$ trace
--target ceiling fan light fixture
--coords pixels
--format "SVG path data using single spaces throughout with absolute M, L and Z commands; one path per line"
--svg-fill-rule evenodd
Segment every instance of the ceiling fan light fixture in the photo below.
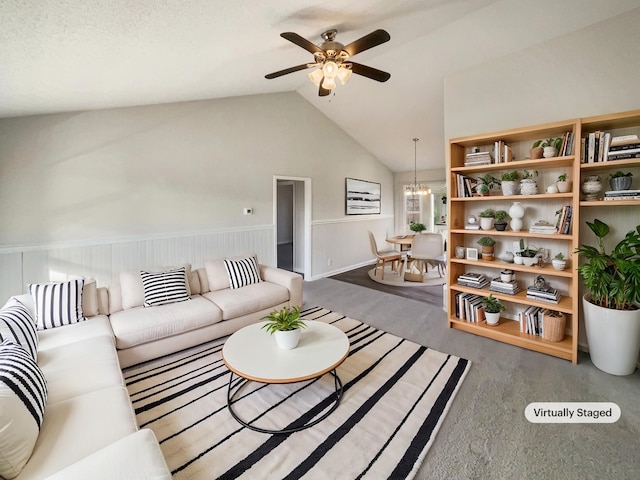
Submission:
M 338 70 L 337 75 L 343 85 L 347 83 L 347 82 L 350 78 L 352 74 L 352 73 L 351 69 L 349 69 L 343 66 L 340 66 Z
M 322 84 L 322 88 L 326 89 L 327 90 L 332 90 L 336 88 L 336 84 L 335 79 L 334 77 L 327 77 L 325 76 L 323 81 Z
M 338 71 L 338 65 L 333 61 L 330 60 L 325 62 L 322 68 L 322 72 L 323 72 L 325 78 L 330 78 L 332 79 L 337 75 Z
M 309 73 L 308 76 L 309 78 L 315 86 L 319 87 L 324 75 L 322 69 L 318 68 Z

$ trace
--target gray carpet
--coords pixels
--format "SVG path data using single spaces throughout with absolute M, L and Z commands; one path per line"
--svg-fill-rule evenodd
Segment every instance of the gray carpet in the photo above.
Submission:
M 534 479 L 640 479 L 640 372 L 623 378 L 609 375 L 595 368 L 586 354 L 581 354 L 578 365 L 559 359 L 462 332 L 446 328 L 446 314 L 440 307 L 332 279 L 321 279 L 304 284 L 304 306 L 321 306 L 426 346 L 469 359 L 473 364 L 432 447 L 418 472 L 417 479 L 494 479 L 511 478 Z M 523 417 L 526 404 L 539 401 L 613 402 L 620 406 L 622 414 L 616 424 L 531 424 Z

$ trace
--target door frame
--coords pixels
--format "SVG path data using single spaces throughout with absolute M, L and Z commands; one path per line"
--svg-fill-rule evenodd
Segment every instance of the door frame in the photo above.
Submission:
M 286 181 L 303 182 L 304 186 L 304 212 L 302 220 L 296 217 L 294 210 L 294 239 L 296 223 L 302 221 L 303 223 L 304 239 L 303 246 L 303 278 L 308 281 L 311 277 L 311 247 L 312 243 L 311 238 L 312 197 L 311 190 L 311 178 L 307 177 L 303 177 L 280 175 L 273 175 L 273 224 L 274 232 L 273 241 L 274 257 L 277 265 L 277 232 L 278 196 L 278 181 Z

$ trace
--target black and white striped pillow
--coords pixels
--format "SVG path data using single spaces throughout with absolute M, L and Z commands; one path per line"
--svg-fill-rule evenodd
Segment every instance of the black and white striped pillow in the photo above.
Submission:
M 140 272 L 143 284 L 144 292 L 144 307 L 156 306 L 191 300 L 187 290 L 186 281 L 185 267 L 180 268 L 163 272 L 154 273 L 143 271 Z
M 0 312 L 0 342 L 8 340 L 20 345 L 37 361 L 37 355 L 38 339 L 36 325 L 30 311 L 24 305 L 13 297 Z
M 53 328 L 80 322 L 87 319 L 83 316 L 82 303 L 82 293 L 85 279 L 82 278 L 66 282 L 42 284 L 30 284 L 29 289 L 34 301 L 37 328 L 41 330 Z
M 247 257 L 247 258 L 235 260 L 231 259 L 225 259 L 224 263 L 229 279 L 231 289 L 234 289 L 261 282 L 258 265 L 255 257 Z

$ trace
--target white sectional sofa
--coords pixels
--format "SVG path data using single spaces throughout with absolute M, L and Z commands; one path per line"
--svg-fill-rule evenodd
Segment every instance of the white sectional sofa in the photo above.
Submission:
M 230 334 L 244 326 L 256 322 L 273 310 L 287 306 L 302 305 L 302 277 L 296 274 L 263 265 L 259 266 L 261 281 L 241 288 L 229 289 L 229 279 L 222 260 L 208 260 L 204 267 L 193 271 L 186 267 L 190 300 L 144 308 L 144 292 L 138 272 L 122 272 L 119 285 L 97 288 L 89 282 L 83 289 L 82 304 L 86 321 L 38 331 L 38 347 L 37 362 L 47 382 L 48 396 L 39 435 L 29 460 L 16 478 L 20 480 L 47 478 L 63 479 L 138 478 L 170 479 L 170 475 L 153 432 L 147 429 L 139 430 L 122 374 L 123 368 Z M 14 297 L 34 313 L 34 304 L 30 293 Z

